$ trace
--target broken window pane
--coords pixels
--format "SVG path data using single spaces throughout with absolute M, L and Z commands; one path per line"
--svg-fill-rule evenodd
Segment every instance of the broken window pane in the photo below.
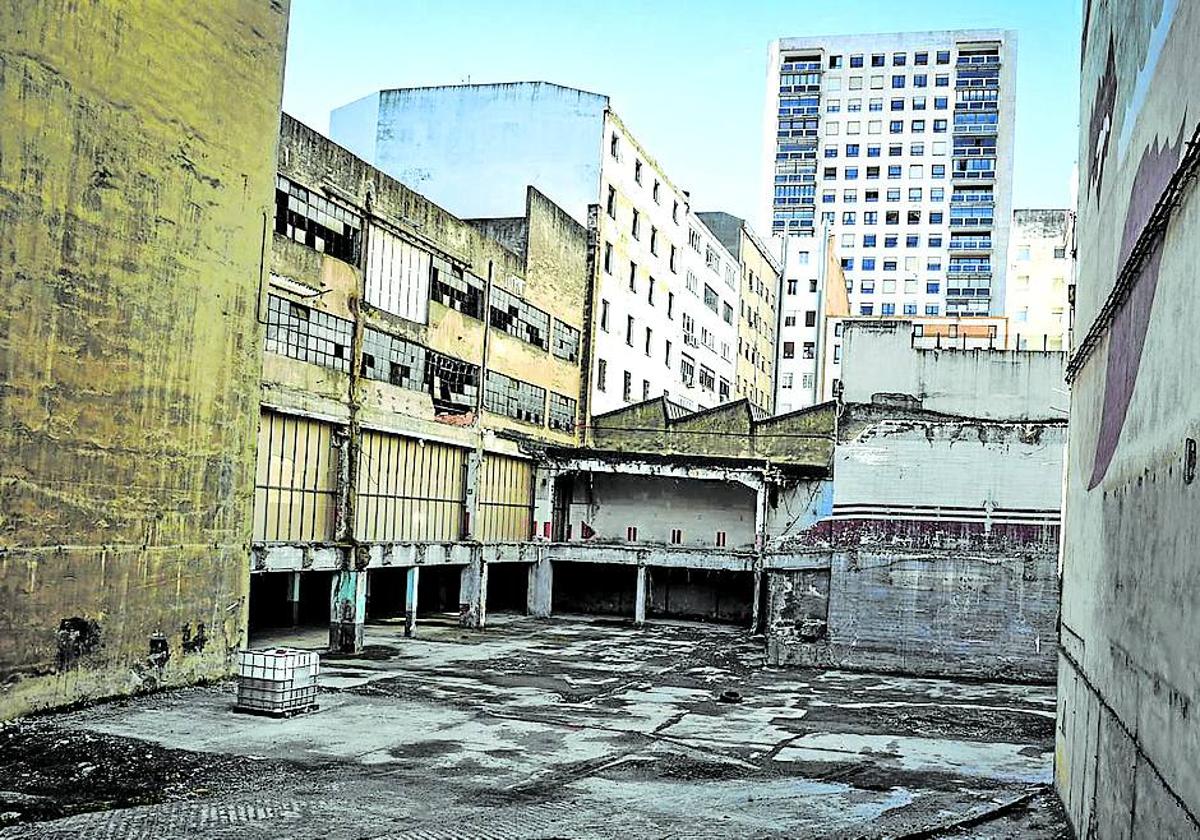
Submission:
M 357 212 L 341 204 L 302 187 L 283 176 L 277 176 L 275 230 L 280 234 L 327 254 L 354 264 L 358 261 L 362 222 Z
M 489 411 L 529 423 L 540 425 L 544 423 L 546 395 L 546 389 L 518 380 L 497 372 L 488 370 L 484 394 L 484 407 Z
M 267 326 L 265 350 L 348 373 L 350 364 L 350 347 L 354 324 L 350 321 L 271 294 L 268 300 Z

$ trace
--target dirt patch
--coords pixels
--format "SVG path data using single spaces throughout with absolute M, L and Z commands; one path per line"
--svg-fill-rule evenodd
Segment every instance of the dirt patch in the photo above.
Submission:
M 206 797 L 218 793 L 254 788 L 268 778 L 293 775 L 298 771 L 290 765 L 241 757 L 168 749 L 149 742 L 91 732 L 60 728 L 47 719 L 33 718 L 0 725 L 0 816 L 0 825 L 47 820 L 87 812 Z

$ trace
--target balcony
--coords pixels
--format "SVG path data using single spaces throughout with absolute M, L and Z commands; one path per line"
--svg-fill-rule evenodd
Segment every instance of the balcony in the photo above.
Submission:
M 810 62 L 789 62 L 781 64 L 781 73 L 796 72 L 822 72 L 822 63 L 818 61 Z
M 953 128 L 953 134 L 961 136 L 966 135 L 979 135 L 990 136 L 998 134 L 998 123 L 984 124 L 958 124 L 956 123 Z
M 959 55 L 956 63 L 956 67 L 963 67 L 998 66 L 1002 63 L 999 54 L 986 54 L 982 55 Z
M 979 252 L 990 251 L 992 248 L 992 242 L 991 237 L 985 237 L 965 236 L 963 237 L 951 237 L 949 245 L 949 250 L 953 252 Z

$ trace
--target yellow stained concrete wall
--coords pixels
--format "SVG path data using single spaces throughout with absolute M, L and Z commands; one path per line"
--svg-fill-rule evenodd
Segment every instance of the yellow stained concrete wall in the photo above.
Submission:
M 226 0 L 205 3 L 41 0 L 0 6 L 0 250 L 0 618 L 0 716 L 224 674 L 244 637 L 262 332 L 256 317 L 270 214 L 288 3 Z

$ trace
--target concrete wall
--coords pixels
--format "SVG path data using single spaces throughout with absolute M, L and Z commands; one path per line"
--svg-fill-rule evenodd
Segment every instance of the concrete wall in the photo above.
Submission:
M 911 551 L 889 547 L 830 551 L 827 570 L 768 571 L 768 662 L 777 665 L 819 666 L 943 676 L 966 676 L 993 679 L 1052 680 L 1056 669 L 1055 641 L 1058 592 L 1054 546 L 1045 551 L 1006 555 L 967 551 Z
M 1200 723 L 1195 712 L 1200 696 L 1200 624 L 1196 620 L 1200 583 L 1196 547 L 1200 542 L 1200 485 L 1189 468 L 1200 432 L 1200 400 L 1193 382 L 1200 365 L 1200 303 L 1195 284 L 1200 248 L 1200 201 L 1194 179 L 1177 195 L 1178 186 L 1196 172 L 1195 142 L 1200 121 L 1200 83 L 1195 72 L 1200 6 L 1191 3 L 1134 0 L 1124 3 L 1089 3 L 1085 13 L 1082 71 L 1077 298 L 1065 528 L 1056 782 L 1076 831 L 1099 838 L 1200 837 Z
M 566 209 L 580 224 L 586 223 L 587 205 L 597 201 L 600 177 L 600 149 L 603 115 L 608 103 L 607 97 L 546 82 L 522 82 L 505 84 L 465 85 L 384 90 L 331 112 L 330 137 L 410 187 L 462 217 L 499 217 L 519 214 L 526 185 L 532 185 Z
M 844 407 L 833 462 L 833 482 L 800 482 L 779 495 L 768 519 L 768 658 L 773 664 L 840 667 L 939 675 L 1051 680 L 1056 668 L 1054 642 L 1058 608 L 1057 551 L 1066 424 L 992 421 L 853 404 Z
M 754 548 L 756 493 L 744 485 L 732 482 L 664 478 L 646 475 L 621 475 L 586 472 L 575 477 L 569 511 L 573 539 L 580 539 L 583 522 L 595 532 L 594 540 L 625 542 L 629 526 L 637 527 L 637 543 L 671 544 L 672 529 L 681 530 L 681 545 L 688 547 L 716 547 L 716 531 L 725 531 L 727 549 Z
M 257 317 L 270 215 L 288 3 L 221 2 L 204 5 L 46 2 L 7 4 L 0 15 L 0 217 L 5 231 L 0 266 L 0 505 L 0 718 L 66 703 L 224 675 L 244 639 L 261 331 Z
M 1065 355 L 1059 352 L 912 349 L 912 322 L 901 321 L 847 322 L 844 329 L 842 370 L 843 400 L 847 403 L 884 404 L 973 417 L 1010 420 L 1065 419 L 1066 398 L 1064 381 Z

